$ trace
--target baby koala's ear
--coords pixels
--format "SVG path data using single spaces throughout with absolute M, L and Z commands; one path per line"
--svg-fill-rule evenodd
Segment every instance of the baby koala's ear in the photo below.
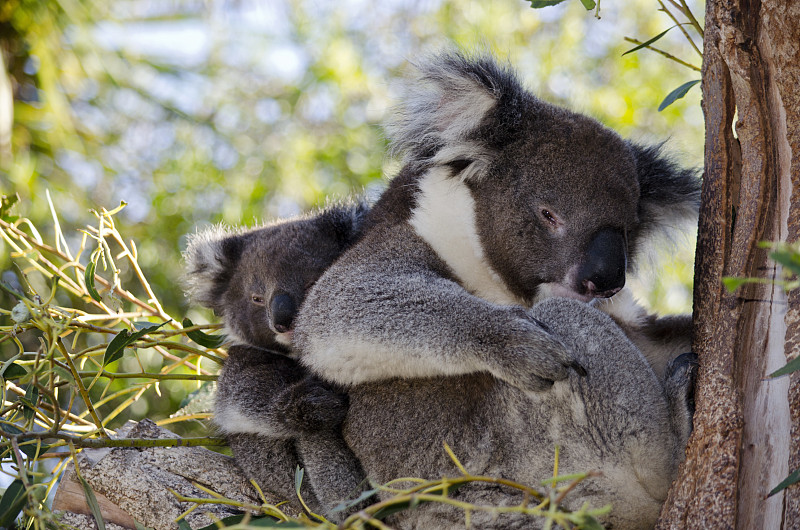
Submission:
M 232 232 L 220 225 L 189 236 L 188 245 L 183 254 L 185 265 L 185 274 L 184 279 L 186 294 L 193 302 L 212 309 L 219 313 L 222 307 L 223 296 L 235 271 L 246 244 L 246 237 Z

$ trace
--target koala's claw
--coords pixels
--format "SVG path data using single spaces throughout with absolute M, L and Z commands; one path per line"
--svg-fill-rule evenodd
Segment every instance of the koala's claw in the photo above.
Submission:
M 573 361 L 570 366 L 578 375 L 582 377 L 586 377 L 587 376 L 587 372 L 585 368 L 579 363 L 577 361 Z

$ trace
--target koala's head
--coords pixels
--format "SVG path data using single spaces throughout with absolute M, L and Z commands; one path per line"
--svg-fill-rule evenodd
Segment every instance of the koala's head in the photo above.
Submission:
M 224 319 L 227 334 L 232 342 L 287 352 L 292 340 L 294 320 L 307 291 L 322 274 L 357 237 L 367 207 L 362 202 L 354 205 L 331 207 L 317 214 L 248 230 L 232 231 L 217 227 L 190 236 L 185 253 L 187 293 L 192 301 L 212 309 Z
M 418 67 L 418 75 L 408 85 L 406 98 L 396 121 L 387 128 L 395 151 L 404 154 L 406 165 L 419 173 L 443 168 L 449 171 L 454 184 L 461 183 L 468 188 L 474 201 L 475 228 L 487 261 L 515 296 L 530 303 L 546 296 L 569 296 L 586 300 L 613 295 L 621 289 L 643 246 L 655 234 L 696 218 L 699 201 L 699 181 L 695 171 L 681 170 L 662 155 L 659 147 L 644 147 L 625 140 L 593 119 L 541 101 L 524 89 L 513 72 L 487 57 L 469 58 L 457 52 L 432 58 Z

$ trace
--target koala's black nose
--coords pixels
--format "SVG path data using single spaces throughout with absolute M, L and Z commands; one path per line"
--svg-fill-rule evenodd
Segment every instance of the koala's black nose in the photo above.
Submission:
M 279 293 L 274 296 L 270 303 L 270 313 L 272 326 L 276 332 L 283 333 L 292 329 L 294 318 L 297 312 L 297 307 L 291 296 L 285 293 Z
M 621 290 L 625 283 L 625 272 L 627 264 L 626 247 L 624 236 L 620 231 L 609 228 L 604 228 L 596 233 L 587 247 L 585 261 L 578 271 L 578 280 L 585 293 L 597 297 L 609 297 Z

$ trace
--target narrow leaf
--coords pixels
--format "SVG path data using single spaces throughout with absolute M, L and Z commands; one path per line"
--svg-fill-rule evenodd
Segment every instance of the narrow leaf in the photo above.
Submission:
M 674 25 L 656 36 L 638 45 L 623 53 L 622 56 L 624 56 L 628 54 L 636 51 L 646 47 L 661 39 L 664 36 L 673 28 L 677 27 L 677 25 Z
M 769 492 L 768 497 L 769 497 L 796 483 L 800 482 L 800 468 L 792 473 L 777 486 Z
M 660 112 L 673 103 L 677 100 L 683 98 L 686 94 L 692 87 L 700 82 L 700 80 L 694 80 L 684 84 L 680 86 L 674 90 L 669 94 L 667 96 L 658 107 L 658 111 Z
M 79 480 L 83 488 L 87 503 L 98 526 L 98 530 L 105 530 L 105 525 L 98 502 L 94 493 L 87 481 L 82 476 L 78 475 Z
M 594 9 L 596 6 L 596 4 L 594 0 L 580 0 L 583 5 L 587 11 Z
M 791 249 L 782 248 L 774 251 L 769 254 L 770 258 L 795 274 L 800 275 L 800 253 Z
M 34 417 L 37 406 L 38 406 L 39 394 L 38 388 L 34 384 L 30 384 L 26 392 L 24 399 L 19 400 L 24 404 L 25 408 L 22 415 L 29 421 Z
M 24 507 L 26 500 L 26 496 L 24 486 L 20 479 L 16 479 L 8 486 L 0 499 L 0 528 L 12 528 L 14 522 Z
M 378 493 L 380 491 L 377 489 L 372 489 L 363 492 L 356 498 L 348 501 L 344 501 L 334 507 L 330 512 L 334 513 L 340 512 L 355 506 L 365 500 Z
M 136 530 L 153 530 L 152 528 L 148 527 L 146 527 L 141 523 L 135 519 L 134 518 L 134 522 Z
M 168 321 L 158 325 L 149 325 L 131 334 L 127 329 L 124 329 L 111 340 L 108 345 L 105 352 L 103 362 L 103 367 L 119 359 L 123 356 L 124 348 L 145 335 L 160 328 L 170 322 Z
M 225 336 L 217 335 L 210 335 L 198 330 L 188 331 L 186 335 L 196 343 L 207 348 L 218 348 L 225 340 Z M 190 319 L 184 318 L 182 324 L 184 328 L 195 326 Z
M 103 367 L 117 360 L 122 357 L 124 348 L 130 341 L 131 333 L 126 329 L 122 329 L 109 343 L 106 349 L 103 360 Z
M 566 0 L 530 0 L 531 7 L 535 9 L 556 5 L 559 4 Z
M 90 261 L 85 270 L 84 278 L 86 287 L 88 292 L 92 299 L 96 301 L 101 301 L 102 297 L 101 296 L 96 289 L 95 284 L 95 278 L 96 260 Z M 99 257 L 99 253 L 97 256 Z
M 177 521 L 179 530 L 192 530 L 191 527 L 185 519 L 186 518 L 181 518 L 181 519 Z
M 300 491 L 304 475 L 304 468 L 297 466 L 295 473 L 295 490 L 298 495 L 300 495 Z
M 257 517 L 252 517 L 248 523 L 248 526 L 256 527 L 279 528 L 305 528 L 305 525 L 297 525 L 289 521 L 281 523 L 275 518 L 268 516 L 259 516 Z M 245 516 L 242 514 L 227 517 L 220 520 L 222 524 L 222 528 L 238 525 L 242 522 Z M 208 525 L 197 530 L 215 530 L 220 527 L 216 522 Z
M 12 362 L 12 363 L 5 367 L 5 368 L 2 372 L 2 378 L 9 380 L 17 379 L 23 377 L 27 374 L 27 370 L 22 366 Z
M 730 293 L 735 292 L 738 288 L 747 283 L 751 280 L 747 278 L 731 277 L 723 277 L 722 280 L 723 284 Z
M 795 371 L 800 370 L 800 356 L 788 362 L 784 367 L 783 367 L 770 374 L 769 377 L 777 377 L 791 373 Z
M 20 451 L 24 453 L 30 460 L 34 460 L 38 458 L 39 455 L 43 454 L 49 450 L 50 446 L 45 444 L 42 444 L 40 440 L 31 440 L 31 441 L 23 443 L 19 445 Z

